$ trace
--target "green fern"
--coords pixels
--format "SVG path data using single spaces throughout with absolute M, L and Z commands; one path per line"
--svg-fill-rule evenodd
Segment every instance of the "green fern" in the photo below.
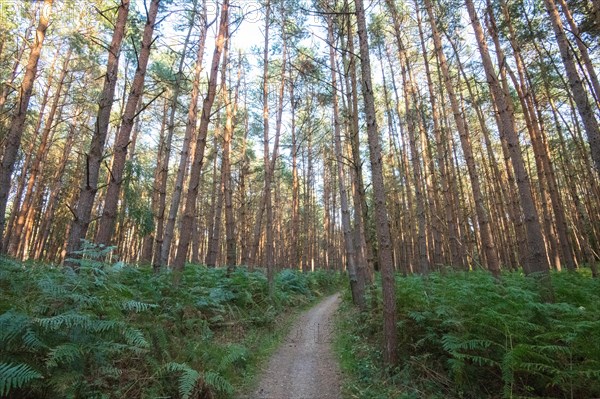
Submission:
M 0 315 L 0 343 L 3 346 L 8 347 L 12 346 L 17 339 L 22 335 L 24 330 L 28 327 L 30 320 L 28 316 L 13 311 L 9 311 Z
M 464 339 L 451 334 L 445 334 L 442 338 L 443 349 L 451 353 L 455 353 L 461 350 L 480 350 L 488 348 L 494 344 L 492 341 L 485 339 Z
M 193 369 L 184 363 L 179 363 L 171 362 L 162 367 L 165 372 L 181 373 L 178 382 L 179 393 L 182 399 L 186 399 L 190 398 L 194 391 L 202 386 L 205 386 L 226 394 L 232 394 L 234 389 L 230 382 L 218 373 L 213 371 L 208 371 L 201 373 Z
M 30 351 L 36 351 L 47 348 L 47 346 L 36 332 L 31 328 L 27 328 L 22 337 L 22 341 L 25 348 Z
M 125 339 L 128 344 L 135 348 L 144 349 L 148 348 L 150 346 L 144 336 L 143 332 L 137 329 L 131 328 L 127 328 L 124 332 Z
M 124 328 L 124 324 L 118 321 L 114 320 L 101 320 L 93 319 L 86 330 L 96 333 L 102 333 L 110 331 L 117 331 Z
M 48 276 L 45 277 L 37 282 L 37 286 L 40 288 L 43 293 L 51 297 L 59 298 L 60 297 L 69 294 L 69 292 L 66 287 L 62 285 L 57 283 L 54 279 L 52 279 Z
M 141 302 L 132 300 L 127 300 L 129 301 L 122 302 L 121 307 L 123 310 L 128 311 L 132 311 L 138 313 L 144 312 L 149 310 L 158 307 L 158 305 Z
M 105 263 L 111 248 L 97 247 L 90 244 L 78 255 L 79 273 L 46 265 L 26 265 L 0 258 L 0 353 L 3 393 L 25 387 L 30 397 L 98 397 L 172 397 L 191 398 L 200 394 L 215 397 L 232 397 L 233 387 L 247 371 L 248 364 L 256 360 L 255 353 L 246 348 L 254 348 L 259 338 L 282 312 L 305 301 L 307 297 L 297 292 L 297 286 L 307 285 L 311 296 L 321 284 L 333 286 L 337 278 L 333 273 L 324 275 L 322 283 L 310 283 L 309 274 L 292 273 L 293 284 L 278 286 L 273 297 L 269 297 L 265 274 L 240 268 L 227 277 L 225 270 L 191 266 L 186 268 L 179 287 L 173 287 L 170 272 L 155 274 L 151 269 L 133 268 L 121 263 L 111 266 Z M 151 378 L 167 372 L 177 375 L 164 378 Z M 244 326 L 244 335 L 234 330 L 241 322 Z M 44 370 L 43 380 L 40 374 L 26 374 L 33 370 Z
M 13 388 L 20 388 L 32 380 L 43 378 L 42 374 L 36 371 L 26 364 L 22 364 L 0 363 L 0 396 L 7 395 Z
M 206 371 L 203 375 L 204 384 L 215 389 L 220 392 L 228 394 L 233 394 L 234 390 L 233 386 L 223 377 L 218 373 L 211 371 Z
M 244 346 L 240 345 L 230 345 L 227 349 L 227 354 L 222 357 L 218 370 L 220 371 L 224 371 L 232 365 L 236 363 L 242 363 L 246 361 L 248 356 L 248 350 Z
M 163 369 L 167 372 L 181 373 L 178 381 L 179 393 L 182 399 L 189 399 L 197 386 L 201 375 L 199 372 L 191 368 L 187 364 L 171 362 L 165 365 Z
M 81 348 L 77 345 L 70 343 L 66 343 L 53 348 L 49 352 L 48 357 L 46 361 L 46 366 L 51 368 L 60 366 L 61 365 L 71 363 L 82 357 L 82 353 Z
M 416 397 L 474 398 L 485 397 L 600 397 L 600 282 L 579 273 L 556 273 L 551 276 L 556 290 L 556 303 L 545 303 L 541 300 L 534 281 L 515 273 L 503 275 L 501 282 L 496 282 L 488 273 L 470 272 L 466 273 L 429 274 L 426 278 L 415 276 L 397 279 L 398 327 L 403 332 L 399 347 L 402 365 L 387 381 L 378 380 L 378 374 L 387 375 L 377 368 L 379 351 L 376 343 L 380 338 L 381 312 L 373 312 L 365 317 L 351 317 L 344 332 L 359 337 L 347 353 L 355 357 L 357 374 L 362 382 L 352 392 L 358 397 L 404 397 L 408 395 L 404 390 L 414 392 Z M 402 394 L 390 395 L 385 392 L 393 383 L 397 387 L 403 387 Z M 361 345 L 366 345 L 368 349 L 360 349 Z
M 45 318 L 41 318 L 37 320 L 38 324 L 45 329 L 52 330 L 56 331 L 60 329 L 65 328 L 79 327 L 85 330 L 90 330 L 92 326 L 93 322 L 89 316 L 79 313 L 75 311 L 71 311 L 51 317 Z

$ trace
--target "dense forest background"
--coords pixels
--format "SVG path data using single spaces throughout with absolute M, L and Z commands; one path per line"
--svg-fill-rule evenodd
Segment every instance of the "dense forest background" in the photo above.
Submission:
M 58 285 L 90 288 L 78 298 L 95 296 L 92 282 L 76 283 L 78 270 L 92 279 L 106 265 L 119 269 L 125 264 L 151 266 L 154 272 L 145 274 L 144 283 L 156 282 L 168 299 L 166 272 L 174 271 L 174 284 L 195 284 L 191 276 L 210 280 L 223 303 L 243 297 L 224 295 L 222 283 L 265 299 L 285 294 L 285 280 L 301 286 L 301 295 L 311 297 L 310 287 L 332 289 L 337 277 L 308 277 L 282 269 L 305 271 L 322 269 L 348 272 L 351 301 L 361 310 L 371 308 L 373 319 L 349 325 L 381 325 L 383 365 L 395 366 L 406 336 L 398 342 L 398 328 L 404 316 L 418 324 L 434 313 L 414 314 L 422 303 L 409 292 L 420 283 L 397 276 L 470 271 L 475 285 L 462 284 L 459 292 L 488 302 L 503 281 L 537 293 L 522 297 L 497 302 L 499 315 L 517 301 L 532 306 L 522 317 L 549 317 L 556 308 L 537 308 L 535 304 L 567 300 L 570 286 L 593 292 L 595 283 L 553 274 L 564 269 L 598 277 L 600 250 L 600 94 L 599 67 L 600 7 L 598 0 L 476 0 L 352 1 L 123 0 L 41 1 L 0 1 L 0 254 L 10 267 L 1 273 L 3 288 L 12 287 L 6 306 L 23 291 L 30 271 L 32 282 L 52 278 Z M 451 341 L 445 334 L 438 346 L 465 364 L 502 368 L 505 397 L 518 390 L 507 359 L 493 360 L 483 340 Z M 585 385 L 597 375 L 597 362 L 585 346 L 570 353 L 569 364 L 584 363 L 579 382 Z M 40 376 L 18 366 L 0 364 L 8 389 Z M 565 360 L 561 339 L 549 338 L 548 345 L 529 348 L 530 353 L 548 351 Z M 16 327 L 5 343 L 27 329 L 5 306 L 2 322 Z M 168 363 L 171 371 L 189 376 L 193 384 L 186 394 L 190 396 L 199 377 L 180 363 Z M 529 364 L 527 372 L 546 374 L 550 357 Z M 268 299 L 238 305 L 253 314 L 266 306 Z M 579 319 L 577 341 L 597 320 Z M 232 391 L 211 373 L 206 387 Z M 134 301 L 120 310 L 143 311 L 153 307 Z M 115 278 L 138 284 L 133 269 Z M 490 356 L 465 357 L 464 351 L 480 349 Z M 63 265 L 74 274 L 61 277 L 52 265 Z M 522 272 L 529 278 L 514 282 L 507 272 Z M 147 295 L 148 286 L 134 287 L 131 296 Z M 40 326 L 52 330 L 68 324 L 65 320 Z M 379 309 L 374 281 L 380 281 L 382 305 Z M 224 267 L 213 272 L 190 264 Z M 129 344 L 144 347 L 133 332 Z M 576 309 L 593 306 L 592 295 Z M 265 269 L 266 282 L 254 272 L 255 268 Z M 436 292 L 428 306 L 447 293 Z M 46 282 L 37 286 L 47 296 Z
M 82 239 L 116 247 L 115 254 L 126 262 L 152 262 L 156 267 L 202 261 L 208 264 L 284 265 L 296 268 L 341 268 L 345 264 L 344 229 L 345 211 L 360 254 L 372 269 L 376 258 L 377 192 L 368 157 L 366 126 L 375 123 L 391 243 L 395 269 L 404 273 L 425 272 L 443 267 L 542 270 L 594 266 L 598 256 L 598 100 L 600 88 L 597 75 L 598 7 L 593 2 L 539 1 L 443 3 L 396 3 L 388 1 L 370 5 L 367 14 L 369 43 L 359 43 L 352 4 L 328 3 L 207 4 L 201 1 L 173 1 L 94 3 L 35 1 L 3 3 L 0 54 L 2 81 L 1 106 L 2 174 L 2 252 L 18 258 L 61 262 L 80 247 Z M 369 47 L 375 117 L 372 121 L 360 90 L 365 90 L 358 53 L 363 44 Z M 244 24 L 259 25 L 264 37 L 253 37 L 244 51 L 236 48 L 239 32 L 249 31 Z

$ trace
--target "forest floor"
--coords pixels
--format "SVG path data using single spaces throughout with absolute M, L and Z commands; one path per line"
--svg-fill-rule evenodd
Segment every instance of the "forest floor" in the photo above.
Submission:
M 298 318 L 281 346 L 270 359 L 260 377 L 258 387 L 248 399 L 341 399 L 341 379 L 339 366 L 332 349 L 332 342 L 334 330 L 334 314 L 340 303 L 340 294 L 336 294 L 326 298 Z

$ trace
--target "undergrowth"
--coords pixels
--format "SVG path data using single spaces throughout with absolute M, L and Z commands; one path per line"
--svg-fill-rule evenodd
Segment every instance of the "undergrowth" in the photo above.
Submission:
M 27 265 L 0 257 L 0 397 L 15 398 L 227 398 L 234 396 L 235 387 L 246 378 L 254 366 L 261 348 L 278 329 L 278 322 L 291 308 L 300 306 L 338 286 L 342 281 L 340 275 L 322 271 L 304 274 L 286 269 L 278 274 L 273 296 L 269 297 L 266 277 L 260 272 L 239 268 L 228 277 L 225 270 L 188 265 L 178 285 L 174 285 L 172 273 L 153 274 L 150 269 L 130 267 L 120 263 L 108 265 L 96 259 L 104 257 L 103 251 L 89 250 L 80 263 L 79 273 L 46 265 Z
M 378 291 L 377 308 L 362 315 L 352 309 L 348 292 L 338 323 L 337 351 L 348 376 L 344 387 L 348 396 L 364 399 L 375 398 L 595 398 L 600 397 L 600 281 L 582 273 L 554 273 L 551 278 L 556 297 L 554 303 L 542 303 L 534 281 L 517 274 L 504 274 L 499 284 L 486 272 L 432 274 L 426 278 L 415 276 L 398 278 L 396 286 L 398 313 L 399 365 L 391 370 L 382 370 L 381 334 L 382 322 L 381 295 Z

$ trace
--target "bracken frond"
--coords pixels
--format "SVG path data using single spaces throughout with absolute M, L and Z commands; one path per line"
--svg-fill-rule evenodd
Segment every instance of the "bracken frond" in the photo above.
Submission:
M 20 388 L 32 380 L 43 378 L 42 374 L 36 371 L 26 364 L 22 364 L 0 363 L 0 396 L 6 395 L 14 388 Z

